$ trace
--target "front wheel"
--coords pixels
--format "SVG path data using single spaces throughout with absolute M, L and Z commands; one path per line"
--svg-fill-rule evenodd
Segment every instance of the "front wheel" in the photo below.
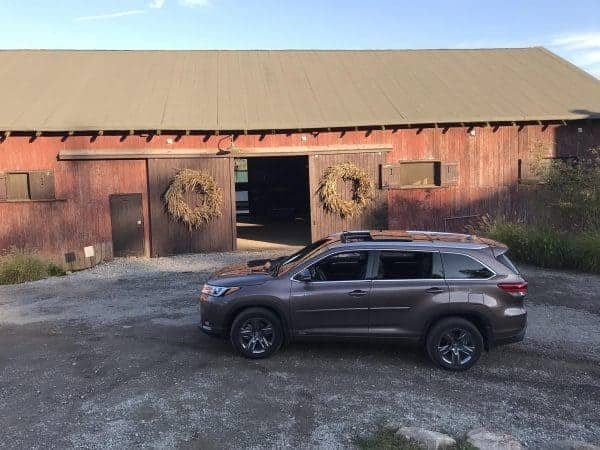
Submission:
M 482 335 L 473 323 L 465 319 L 457 317 L 452 317 L 441 320 L 432 327 L 427 337 L 426 348 L 429 356 L 433 362 L 444 369 L 455 371 L 467 370 L 475 364 L 481 356 L 484 346 Z
M 230 335 L 231 342 L 234 348 L 245 357 L 253 359 L 257 359 L 269 357 L 279 349 L 283 341 L 283 333 L 281 323 L 277 316 L 269 310 L 262 308 L 248 308 L 237 315 L 232 325 Z

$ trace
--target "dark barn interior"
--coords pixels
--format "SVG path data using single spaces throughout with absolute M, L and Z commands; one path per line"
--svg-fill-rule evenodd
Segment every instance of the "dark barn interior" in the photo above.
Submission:
M 267 157 L 239 158 L 235 159 L 236 204 L 238 248 L 258 248 L 275 244 L 290 245 L 303 245 L 310 242 L 310 208 L 308 166 L 307 156 L 286 156 L 284 157 Z

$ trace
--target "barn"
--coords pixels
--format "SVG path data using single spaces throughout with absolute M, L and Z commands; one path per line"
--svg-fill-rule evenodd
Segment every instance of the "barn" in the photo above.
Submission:
M 46 257 L 74 268 L 120 255 L 153 256 L 242 249 L 259 242 L 275 245 L 302 244 L 338 230 L 372 228 L 459 230 L 483 214 L 535 215 L 529 204 L 532 150 L 543 143 L 544 158 L 572 158 L 600 143 L 600 81 L 543 48 L 514 49 L 338 51 L 93 51 L 13 50 L 0 52 L 0 249 L 16 246 L 35 250 Z M 207 176 L 219 192 L 218 214 L 195 226 L 168 211 L 165 194 L 185 168 Z M 330 171 L 350 164 L 370 182 L 369 201 L 352 216 L 326 208 L 319 188 Z M 204 206 L 206 195 L 193 189 L 181 192 L 182 203 L 192 209 Z M 333 185 L 339 198 L 350 201 L 357 195 L 352 179 Z

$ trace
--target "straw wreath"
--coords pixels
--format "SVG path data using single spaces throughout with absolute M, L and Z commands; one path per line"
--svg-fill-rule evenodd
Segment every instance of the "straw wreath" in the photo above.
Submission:
M 173 219 L 180 221 L 186 224 L 190 230 L 201 227 L 201 226 L 222 215 L 222 191 L 217 185 L 213 177 L 205 171 L 199 170 L 183 169 L 173 178 L 164 196 L 167 210 Z M 193 191 L 200 195 L 200 199 L 198 203 L 195 207 L 191 207 L 185 200 L 184 194 Z
M 352 163 L 348 162 L 334 166 L 331 166 L 326 169 L 320 181 L 318 193 L 325 209 L 331 213 L 335 214 L 339 214 L 341 218 L 360 215 L 366 205 L 372 201 L 373 197 L 374 186 L 373 182 L 367 173 Z M 337 191 L 337 185 L 339 180 L 345 182 L 352 181 L 352 200 L 346 200 L 341 197 Z

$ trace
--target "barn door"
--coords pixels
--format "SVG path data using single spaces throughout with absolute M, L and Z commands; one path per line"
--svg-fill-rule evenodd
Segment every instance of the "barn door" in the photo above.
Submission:
M 385 152 L 323 155 L 323 154 L 309 156 L 309 175 L 311 214 L 311 237 L 313 241 L 335 232 L 348 230 L 375 229 L 387 228 L 387 196 L 380 188 L 380 165 L 385 163 Z M 365 208 L 359 216 L 348 218 L 343 218 L 325 211 L 317 192 L 319 184 L 325 170 L 330 166 L 347 162 L 351 162 L 366 171 L 371 177 L 375 186 L 375 200 Z M 351 200 L 352 196 L 351 183 L 338 182 L 338 191 L 344 199 Z
M 142 256 L 144 253 L 144 231 L 142 205 L 142 193 L 134 194 L 114 194 L 109 196 L 113 249 L 113 255 L 117 257 L 130 256 Z
M 152 257 L 177 254 L 216 251 L 229 251 L 234 249 L 236 240 L 235 213 L 232 204 L 232 196 L 233 158 L 211 158 L 175 159 L 148 159 L 148 174 L 151 224 L 151 253 Z M 172 220 L 165 210 L 164 195 L 173 177 L 184 168 L 206 171 L 213 177 L 222 192 L 223 204 L 221 217 L 215 219 L 200 228 L 191 230 L 185 224 Z M 187 199 L 190 204 L 194 204 L 196 193 L 187 193 Z

